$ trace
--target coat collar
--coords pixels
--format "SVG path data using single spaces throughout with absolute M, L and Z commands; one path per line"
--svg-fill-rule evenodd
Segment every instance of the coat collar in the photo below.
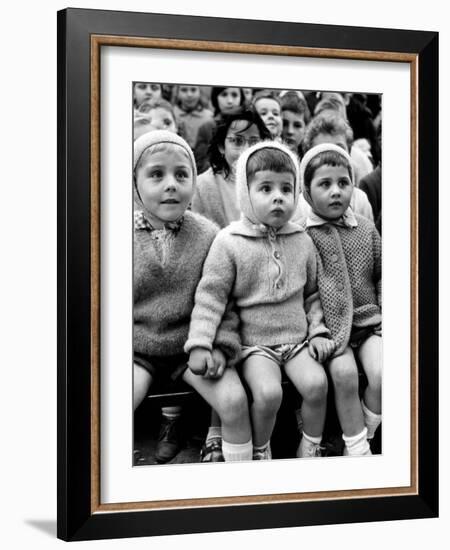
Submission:
M 339 219 L 331 221 L 325 219 L 321 217 L 312 210 L 309 212 L 306 222 L 306 227 L 310 227 L 321 226 L 328 223 L 337 226 L 352 228 L 357 227 L 358 223 L 356 218 L 350 206 Z
M 259 238 L 269 236 L 287 235 L 291 234 L 304 232 L 304 229 L 298 224 L 289 221 L 280 228 L 276 230 L 263 224 L 254 224 L 246 216 L 241 216 L 240 220 L 233 222 L 228 226 L 231 234 Z

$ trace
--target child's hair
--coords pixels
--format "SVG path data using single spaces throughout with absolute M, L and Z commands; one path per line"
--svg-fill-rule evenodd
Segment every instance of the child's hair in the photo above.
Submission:
M 322 166 L 325 165 L 336 167 L 341 166 L 348 170 L 350 178 L 352 179 L 352 168 L 350 163 L 346 156 L 345 156 L 339 152 L 331 150 L 327 150 L 316 154 L 306 166 L 303 175 L 303 185 L 305 189 L 310 190 L 311 182 L 317 169 Z
M 262 89 L 262 90 L 256 92 L 253 97 L 252 100 L 252 105 L 254 109 L 256 104 L 260 99 L 269 99 L 273 100 L 277 102 L 279 106 L 281 112 L 281 102 L 279 98 L 274 91 L 266 89 Z
M 230 168 L 221 150 L 224 146 L 228 131 L 233 124 L 238 121 L 243 121 L 247 123 L 245 127 L 241 131 L 245 131 L 253 125 L 257 127 L 261 140 L 271 139 L 270 133 L 261 118 L 255 110 L 246 110 L 242 112 L 232 115 L 223 115 L 219 121 L 209 147 L 208 152 L 211 166 L 215 174 L 221 172 L 227 177 L 230 173 Z
M 307 124 L 310 122 L 311 118 L 310 110 L 304 97 L 300 95 L 294 91 L 289 91 L 281 96 L 281 107 L 282 111 L 290 111 L 298 115 L 303 116 L 303 121 Z
M 276 148 L 272 148 L 268 146 L 261 149 L 256 150 L 248 159 L 246 170 L 247 181 L 250 182 L 254 177 L 257 172 L 264 171 L 270 171 L 278 173 L 288 172 L 297 177 L 297 171 L 289 155 L 285 152 Z
M 175 121 L 175 115 L 174 110 L 172 104 L 164 99 L 160 99 L 151 104 L 147 103 L 141 104 L 138 109 L 138 112 L 146 114 L 147 113 L 154 109 L 161 108 L 165 110 L 171 114 Z
M 211 93 L 211 103 L 214 109 L 214 113 L 216 114 L 220 113 L 218 102 L 218 97 L 222 92 L 228 88 L 234 88 L 235 86 L 227 86 L 223 87 L 213 87 Z M 239 89 L 240 96 L 240 100 L 239 104 L 242 108 L 245 103 L 245 97 L 242 88 L 237 86 L 235 87 Z
M 313 118 L 306 128 L 302 144 L 303 150 L 305 152 L 313 146 L 313 142 L 316 137 L 321 134 L 342 135 L 345 137 L 348 149 L 350 150 L 353 140 L 353 132 L 347 121 L 335 111 L 331 111 L 327 110 Z
M 337 93 L 328 93 L 316 104 L 314 111 L 315 116 L 325 111 L 337 111 L 343 118 L 347 118 L 345 101 L 341 94 Z

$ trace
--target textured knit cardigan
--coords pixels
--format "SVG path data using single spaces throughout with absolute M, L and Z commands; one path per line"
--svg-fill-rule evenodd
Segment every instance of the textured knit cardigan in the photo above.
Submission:
M 336 344 L 335 356 L 342 354 L 348 344 L 352 328 L 359 328 L 375 326 L 381 323 L 381 238 L 373 223 L 362 216 L 356 215 L 357 227 L 346 227 L 329 223 L 319 226 L 312 226 L 307 229 L 318 251 L 318 285 L 326 324 Z
M 307 230 L 317 249 L 318 263 L 318 284 L 325 322 L 336 345 L 334 356 L 342 355 L 349 342 L 352 328 L 361 328 L 375 326 L 381 324 L 381 238 L 372 221 L 355 213 L 356 225 L 352 226 L 342 223 L 325 222 L 321 225 L 310 225 Z M 334 151 L 350 161 L 348 154 L 339 147 L 331 144 L 321 144 L 309 150 L 303 158 L 300 168 L 300 176 L 303 194 L 312 206 L 311 198 L 308 191 L 305 187 L 304 176 L 308 163 L 317 155 L 325 151 Z M 353 182 L 353 171 L 350 175 Z
M 243 345 L 262 345 L 297 344 L 318 335 L 328 335 L 329 331 L 322 323 L 323 316 L 316 285 L 316 254 L 312 241 L 300 226 L 289 222 L 276 232 L 260 224 L 255 217 L 249 197 L 246 175 L 246 161 L 255 150 L 269 145 L 262 143 L 250 148 L 240 157 L 237 168 L 237 186 L 238 200 L 243 214 L 242 219 L 221 230 L 214 241 L 205 263 L 201 281 L 197 289 L 188 340 L 185 347 L 187 352 L 196 347 L 210 349 L 228 300 L 232 297 L 238 308 L 241 323 L 240 334 Z M 282 146 L 275 144 L 271 146 L 285 150 Z M 295 192 L 298 198 L 298 187 Z
M 162 266 L 156 253 L 150 232 L 145 230 L 135 230 L 134 235 L 134 351 L 149 356 L 163 357 L 181 354 L 188 335 L 190 318 L 194 303 L 194 294 L 201 276 L 203 264 L 211 244 L 218 230 L 214 224 L 201 216 L 187 211 L 179 233 L 175 237 L 167 263 Z M 214 346 L 222 349 L 231 364 L 237 360 L 240 352 L 240 343 L 237 331 L 238 317 L 228 309 L 215 339 Z

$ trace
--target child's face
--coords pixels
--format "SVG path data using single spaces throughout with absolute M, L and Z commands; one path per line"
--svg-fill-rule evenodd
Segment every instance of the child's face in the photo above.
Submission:
M 258 220 L 264 224 L 275 228 L 279 228 L 289 221 L 293 214 L 295 208 L 294 193 L 294 187 L 295 179 L 293 174 L 289 172 L 285 172 L 279 173 L 268 170 L 255 172 L 256 173 L 249 183 L 249 195 L 253 210 Z
M 197 105 L 200 99 L 200 87 L 196 86 L 180 86 L 178 93 L 178 98 L 181 104 L 182 109 L 189 110 L 194 109 Z
M 193 195 L 193 172 L 191 163 L 184 150 L 180 146 L 172 145 L 169 151 L 149 152 L 143 157 L 136 174 L 136 184 L 142 201 L 148 212 L 155 218 L 163 223 L 177 220 L 183 215 Z
M 252 88 L 242 88 L 245 100 L 247 104 L 250 104 L 253 96 L 253 92 Z
M 149 103 L 151 104 L 160 99 L 161 99 L 161 87 L 159 84 L 155 84 L 142 82 L 137 82 L 134 87 L 134 98 L 136 106 L 139 107 L 143 103 Z
M 159 130 L 167 130 L 176 133 L 177 129 L 176 123 L 171 112 L 162 107 L 157 107 L 150 110 L 147 115 L 153 128 Z
M 305 123 L 303 115 L 287 110 L 282 112 L 283 129 L 282 136 L 283 140 L 293 152 L 297 153 L 300 144 L 303 138 L 305 127 Z
M 342 166 L 321 165 L 315 172 L 311 181 L 310 190 L 310 196 L 316 213 L 326 219 L 334 220 L 340 218 L 348 208 L 352 196 L 353 188 L 348 169 Z
M 314 146 L 325 143 L 332 143 L 342 148 L 347 152 L 349 152 L 346 138 L 344 134 L 334 134 L 320 133 L 313 139 L 311 147 Z
M 239 88 L 225 88 L 217 97 L 217 101 L 219 109 L 222 114 L 229 115 L 234 114 L 239 111 L 241 96 Z
M 233 169 L 240 155 L 250 146 L 258 143 L 261 139 L 259 131 L 255 123 L 248 127 L 248 122 L 243 120 L 237 120 L 231 124 L 227 132 L 223 147 L 220 148 L 230 169 Z
M 262 98 L 257 100 L 255 104 L 255 108 L 259 115 L 260 116 L 273 137 L 277 137 L 281 135 L 282 129 L 282 122 L 280 106 L 276 100 L 269 98 Z

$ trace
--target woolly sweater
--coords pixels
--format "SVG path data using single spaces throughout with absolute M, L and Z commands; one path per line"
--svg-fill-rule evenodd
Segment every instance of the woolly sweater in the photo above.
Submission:
M 202 267 L 211 244 L 217 232 L 217 227 L 211 222 L 186 210 L 181 228 L 174 240 L 164 267 L 161 263 L 150 232 L 145 230 L 135 230 L 134 235 L 134 351 L 148 356 L 165 357 L 183 353 L 183 347 L 187 338 L 195 291 L 201 277 Z M 237 315 L 228 310 L 214 341 L 215 347 L 220 347 L 232 363 L 237 360 L 240 350 L 240 344 L 237 330 L 238 320 Z
M 211 168 L 198 177 L 196 189 L 192 201 L 191 207 L 193 212 L 197 212 L 217 224 L 220 228 L 224 228 L 230 223 L 239 219 L 240 213 L 237 203 L 235 184 L 229 180 L 225 180 L 220 173 L 214 174 Z
M 230 296 L 234 299 L 239 311 L 241 340 L 243 345 L 262 345 L 297 344 L 319 334 L 328 335 L 329 331 L 322 323 L 323 316 L 316 285 L 316 257 L 313 242 L 300 226 L 288 222 L 275 235 L 244 218 L 219 231 L 213 243 L 204 265 L 203 276 L 197 289 L 188 340 L 185 347 L 186 353 L 196 347 L 211 349 L 220 321 Z
M 381 239 L 373 223 L 365 218 L 355 214 L 357 221 L 357 227 L 348 227 L 328 223 L 318 226 L 311 226 L 307 230 L 315 245 L 318 253 L 318 286 L 326 325 L 330 329 L 332 337 L 336 344 L 335 356 L 342 354 L 348 344 L 352 328 L 359 328 L 375 326 L 381 323 Z

